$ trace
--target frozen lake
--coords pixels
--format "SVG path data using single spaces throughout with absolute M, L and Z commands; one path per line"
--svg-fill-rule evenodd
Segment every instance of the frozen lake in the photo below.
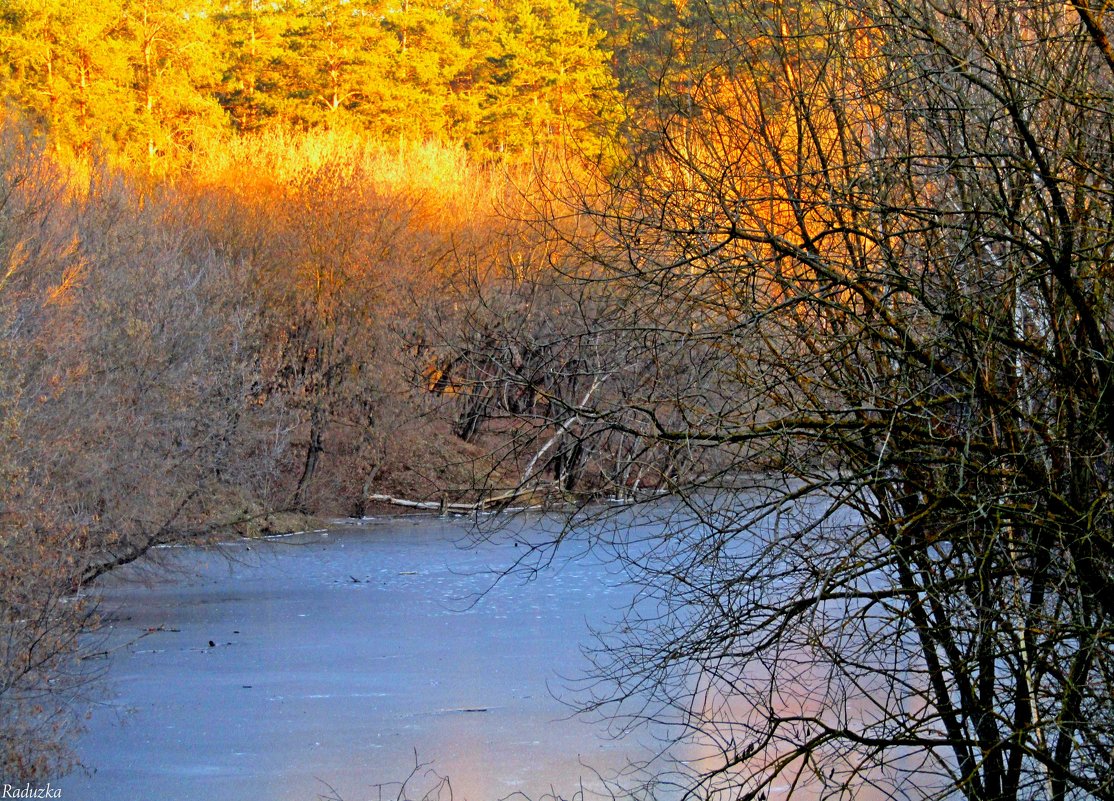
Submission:
M 575 717 L 552 695 L 587 667 L 579 648 L 590 641 L 588 626 L 617 618 L 632 593 L 600 560 L 574 547 L 528 583 L 512 576 L 492 587 L 494 576 L 526 551 L 505 539 L 466 551 L 457 546 L 469 531 L 461 524 L 428 518 L 374 520 L 340 530 L 227 546 L 223 552 L 164 548 L 161 568 L 115 576 L 105 590 L 109 687 L 77 749 L 92 775 L 74 774 L 59 782 L 65 798 L 87 801 L 311 801 L 320 797 L 357 801 L 393 799 L 416 760 L 431 764 L 412 780 L 418 796 L 437 782 L 427 769 L 449 778 L 454 801 L 492 801 L 520 792 L 535 798 L 601 787 L 595 772 L 607 776 L 650 753 L 635 737 L 611 738 L 603 725 Z

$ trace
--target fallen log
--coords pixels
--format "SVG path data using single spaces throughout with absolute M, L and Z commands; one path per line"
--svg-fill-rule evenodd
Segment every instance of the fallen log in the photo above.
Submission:
M 417 501 L 379 494 L 368 496 L 367 501 L 409 508 L 432 510 L 437 510 L 443 515 L 450 513 L 469 513 L 484 510 L 502 505 L 525 495 L 533 494 L 536 490 L 530 489 L 518 489 L 505 493 L 483 498 L 476 502 L 471 503 L 449 502 L 446 495 L 439 501 Z

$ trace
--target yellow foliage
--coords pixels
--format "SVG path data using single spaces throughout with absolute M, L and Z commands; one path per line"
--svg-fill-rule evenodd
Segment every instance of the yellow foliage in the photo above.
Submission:
M 477 164 L 460 145 L 432 142 L 383 142 L 350 131 L 336 130 L 316 130 L 297 134 L 280 130 L 237 136 L 204 154 L 195 166 L 194 177 L 203 184 L 242 187 L 244 177 L 252 180 L 251 189 L 292 185 L 307 173 L 314 173 L 325 167 L 340 171 L 340 177 L 349 180 L 357 176 L 370 183 L 373 189 L 383 194 L 416 193 L 438 205 L 467 206 L 495 197 L 501 183 L 494 168 Z

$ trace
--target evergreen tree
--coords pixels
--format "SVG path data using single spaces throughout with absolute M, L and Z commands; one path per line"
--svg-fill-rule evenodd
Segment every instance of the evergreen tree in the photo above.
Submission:
M 283 6 L 254 0 L 239 0 L 218 9 L 213 16 L 222 75 L 216 96 L 238 130 L 248 132 L 264 128 L 278 116 L 283 105 L 282 94 L 285 88 L 283 77 L 289 54 L 284 37 L 291 16 Z
M 380 12 L 374 4 L 347 0 L 309 0 L 296 6 L 284 36 L 288 54 L 283 75 L 286 119 L 300 128 L 349 124 L 368 115 L 374 85 L 382 71 L 387 36 L 380 23 Z
M 79 6 L 67 0 L 11 0 L 1 17 L 3 56 L 9 67 L 0 77 L 3 95 L 52 132 L 56 143 L 84 156 L 100 145 L 144 165 L 150 170 L 166 168 L 168 160 L 179 160 L 201 135 L 218 133 L 224 123 L 212 93 L 216 67 L 211 45 L 211 25 L 206 14 L 193 12 L 180 0 L 88 0 Z
M 130 68 L 134 113 L 123 148 L 138 162 L 140 147 L 149 170 L 157 170 L 166 159 L 177 160 L 198 140 L 219 134 L 223 120 L 215 95 L 219 72 L 214 49 L 211 20 L 206 12 L 193 10 L 181 0 L 127 0 L 124 5 L 124 35 Z
M 119 0 L 89 0 L 78 6 L 66 0 L 9 0 L 0 16 L 0 59 L 8 65 L 1 78 L 3 95 L 55 134 L 55 141 L 79 153 L 87 153 L 99 142 L 115 138 L 126 126 L 125 120 L 129 106 L 127 85 L 119 80 L 128 73 L 127 59 L 120 38 L 125 15 Z
M 472 33 L 475 51 L 472 91 L 477 93 L 479 115 L 477 137 L 485 148 L 497 152 L 520 152 L 532 147 L 567 142 L 573 132 L 581 143 L 592 143 L 591 125 L 614 115 L 617 100 L 605 53 L 598 47 L 602 36 L 571 0 L 505 0 L 492 6 L 489 14 L 477 18 Z
M 380 100 L 378 128 L 383 135 L 415 139 L 455 139 L 468 130 L 467 117 L 458 101 L 456 89 L 462 75 L 468 73 L 471 50 L 466 40 L 466 26 L 471 8 L 467 2 L 451 5 L 424 0 L 393 0 L 385 9 L 384 26 L 392 36 L 392 45 L 384 72 L 378 76 Z

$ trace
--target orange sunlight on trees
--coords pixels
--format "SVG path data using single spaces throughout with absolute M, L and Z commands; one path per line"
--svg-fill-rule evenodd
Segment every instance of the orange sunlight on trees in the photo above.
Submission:
M 1087 0 L 849 0 L 817 3 L 720 0 L 298 0 L 7 0 L 0 5 L 0 653 L 0 761 L 5 777 L 35 778 L 67 769 L 82 639 L 96 611 L 83 593 L 99 576 L 170 545 L 302 526 L 310 515 L 363 515 L 393 497 L 476 510 L 498 503 L 646 503 L 668 520 L 601 543 L 658 607 L 601 639 L 590 706 L 634 723 L 666 713 L 702 750 L 663 779 L 698 799 L 762 799 L 783 786 L 819 798 L 1114 799 L 1114 303 L 1114 63 L 1107 6 Z

